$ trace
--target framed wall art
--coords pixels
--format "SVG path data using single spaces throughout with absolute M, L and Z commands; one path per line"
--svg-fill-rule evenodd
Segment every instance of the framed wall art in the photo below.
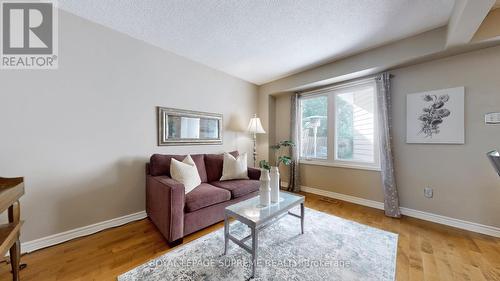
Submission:
M 407 143 L 427 143 L 450 144 L 465 144 L 464 108 L 465 88 L 463 87 L 453 88 L 416 93 L 407 95 Z

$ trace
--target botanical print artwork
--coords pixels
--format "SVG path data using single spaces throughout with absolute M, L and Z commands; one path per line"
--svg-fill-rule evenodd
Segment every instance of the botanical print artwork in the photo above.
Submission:
M 407 143 L 430 143 L 453 144 L 461 144 L 465 143 L 464 110 L 465 87 L 463 87 L 429 91 L 407 95 Z
M 421 129 L 419 133 L 423 133 L 426 137 L 430 137 L 432 138 L 434 134 L 439 134 L 439 127 L 443 122 L 446 117 L 450 116 L 451 112 L 444 107 L 450 98 L 448 94 L 438 96 L 426 94 L 423 98 L 423 100 L 430 103 L 430 105 L 422 109 L 423 113 L 420 115 L 419 120 L 422 121 L 422 125 Z

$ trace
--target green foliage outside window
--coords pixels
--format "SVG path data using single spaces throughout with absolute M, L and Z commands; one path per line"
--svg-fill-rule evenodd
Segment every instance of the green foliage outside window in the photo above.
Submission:
M 327 136 L 327 126 L 328 96 L 321 96 L 316 98 L 304 99 L 301 104 L 302 106 L 302 128 L 306 129 L 308 122 L 308 118 L 312 116 L 321 116 L 325 118 L 321 120 L 321 123 L 317 131 L 317 136 Z M 308 135 L 313 137 L 313 131 L 308 129 Z
M 336 121 L 337 131 L 337 157 L 340 159 L 352 159 L 353 155 L 353 108 L 352 104 L 343 99 L 336 95 L 336 103 L 337 117 Z

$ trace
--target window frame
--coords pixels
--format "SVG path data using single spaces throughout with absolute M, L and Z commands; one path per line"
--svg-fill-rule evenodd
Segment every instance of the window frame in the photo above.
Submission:
M 328 130 L 327 139 L 327 159 L 317 158 L 310 158 L 302 157 L 302 151 L 300 151 L 299 161 L 301 164 L 327 166 L 356 169 L 380 171 L 380 151 L 378 115 L 376 83 L 374 79 L 366 79 L 360 81 L 347 83 L 310 92 L 301 94 L 299 101 L 300 116 L 299 125 L 299 132 L 301 137 L 299 141 L 302 141 L 302 101 L 305 100 L 322 96 L 327 96 L 327 126 Z M 373 100 L 374 112 L 373 116 L 374 120 L 373 144 L 374 162 L 366 162 L 357 160 L 337 159 L 337 114 L 336 99 L 337 95 L 347 93 L 357 89 L 365 88 L 368 86 L 372 88 L 374 96 Z M 302 150 L 301 144 L 299 145 Z

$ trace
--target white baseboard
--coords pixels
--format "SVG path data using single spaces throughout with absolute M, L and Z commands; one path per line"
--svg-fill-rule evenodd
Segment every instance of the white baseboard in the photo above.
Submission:
M 402 207 L 400 209 L 402 214 L 407 216 L 416 218 L 457 228 L 492 236 L 496 237 L 500 237 L 500 228 L 462 220 L 444 216 L 431 213 L 408 208 Z M 303 186 L 300 187 L 302 191 L 314 194 L 349 202 L 356 204 L 370 207 L 383 210 L 384 206 L 383 202 L 380 202 L 342 194 L 315 188 Z
M 463 220 L 453 218 L 426 212 L 408 208 L 401 207 L 400 209 L 402 214 L 408 216 L 420 219 L 437 223 L 457 228 L 479 233 L 496 237 L 500 237 L 500 228 L 498 227 L 491 226 Z
M 384 204 L 381 202 L 376 201 L 352 196 L 325 190 L 314 188 L 303 186 L 301 186 L 301 191 L 323 196 L 336 199 L 353 203 L 360 205 L 366 206 L 382 210 L 384 209 Z
M 74 229 L 60 233 L 44 237 L 34 240 L 21 243 L 21 249 L 22 253 L 27 253 L 58 244 L 77 238 L 85 236 L 96 233 L 103 230 L 123 225 L 133 221 L 144 219 L 147 216 L 145 211 L 139 212 L 112 219 L 94 224 Z

